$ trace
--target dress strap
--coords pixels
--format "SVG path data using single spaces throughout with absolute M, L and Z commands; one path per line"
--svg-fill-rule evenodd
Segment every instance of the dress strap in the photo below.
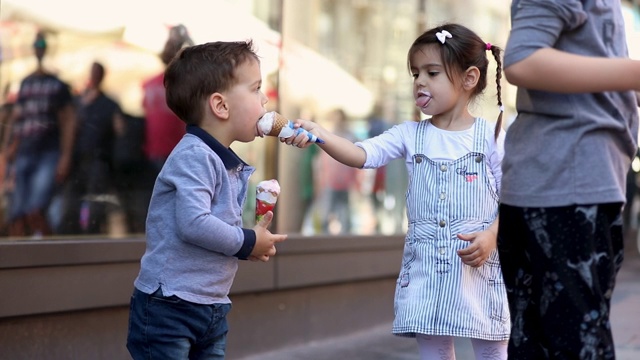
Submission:
M 429 124 L 429 120 L 421 120 L 418 125 L 416 129 L 417 133 L 415 138 L 416 140 L 415 149 L 415 153 L 418 154 L 424 154 L 425 142 L 426 131 Z
M 483 118 L 477 117 L 475 123 L 474 140 L 474 144 L 473 151 L 480 154 L 485 154 L 485 134 L 487 123 Z

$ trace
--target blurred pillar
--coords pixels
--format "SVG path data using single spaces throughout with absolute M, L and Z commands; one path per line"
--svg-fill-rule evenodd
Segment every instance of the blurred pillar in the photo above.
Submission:
M 276 223 L 278 233 L 297 233 L 300 229 L 297 228 L 300 221 L 300 210 L 301 202 L 300 195 L 299 175 L 296 166 L 299 162 L 301 152 L 296 148 L 288 147 L 276 139 L 279 151 L 276 158 L 278 163 L 277 170 L 277 177 L 281 186 L 281 193 L 279 201 L 280 205 L 276 208 L 278 215 Z M 279 110 L 284 116 L 293 120 L 298 115 L 286 95 L 289 91 L 286 79 L 288 75 L 287 70 L 287 57 L 288 33 L 292 28 L 286 23 L 290 15 L 295 17 L 295 13 L 290 10 L 291 4 L 284 0 L 278 0 L 280 5 L 281 60 L 280 58 L 279 81 Z
M 279 76 L 280 91 L 279 104 L 281 113 L 292 120 L 300 118 L 307 109 L 300 108 L 305 105 L 314 106 L 310 104 L 296 104 L 288 99 L 288 94 L 292 94 L 294 90 L 289 88 L 288 75 L 288 63 L 293 60 L 287 57 L 289 44 L 296 42 L 308 45 L 317 39 L 317 34 L 313 33 L 315 27 L 313 22 L 318 19 L 321 1 L 293 1 L 279 0 L 281 4 L 281 56 Z M 276 225 L 278 233 L 300 233 L 302 223 L 306 209 L 301 196 L 303 188 L 300 164 L 303 154 L 302 150 L 294 147 L 288 146 L 278 142 L 278 174 L 277 178 L 280 183 L 282 191 L 278 201 L 280 205 L 275 207 L 278 214 Z M 311 83 L 307 86 L 313 87 L 315 85 Z
M 264 168 L 264 179 L 278 179 L 280 183 L 278 175 L 279 171 L 278 161 L 279 153 L 279 142 L 278 138 L 272 137 L 265 137 Z M 278 25 L 278 31 L 281 35 L 278 57 L 279 56 L 278 62 L 281 63 L 282 53 L 282 4 L 283 0 L 275 0 L 277 4 L 277 17 L 276 22 Z M 281 112 L 281 100 L 280 79 L 281 73 L 279 68 L 277 71 L 277 79 L 276 84 L 272 84 L 275 88 L 278 100 L 275 107 L 275 111 Z M 285 206 L 280 205 L 274 213 L 271 229 L 274 233 L 279 231 L 278 223 L 279 210 Z M 280 198 L 280 203 L 282 203 Z
M 426 22 L 427 14 L 426 10 L 427 4 L 427 0 L 417 0 L 417 17 L 416 26 L 417 24 L 416 33 L 416 38 L 426 31 Z M 417 121 L 421 119 L 422 115 L 420 109 L 416 106 L 414 106 L 413 114 L 413 118 Z

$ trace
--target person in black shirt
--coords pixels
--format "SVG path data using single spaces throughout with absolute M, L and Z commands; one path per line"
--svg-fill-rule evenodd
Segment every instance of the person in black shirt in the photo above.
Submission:
M 122 116 L 122 112 L 119 105 L 101 90 L 101 84 L 105 74 L 105 69 L 100 63 L 94 62 L 91 67 L 90 78 L 86 90 L 77 98 L 77 111 L 78 125 L 74 147 L 72 168 L 70 176 L 64 187 L 63 198 L 63 215 L 58 232 L 64 234 L 99 234 L 107 232 L 107 210 L 110 203 L 115 204 L 112 181 L 113 177 L 113 144 L 115 137 L 114 125 L 117 117 Z

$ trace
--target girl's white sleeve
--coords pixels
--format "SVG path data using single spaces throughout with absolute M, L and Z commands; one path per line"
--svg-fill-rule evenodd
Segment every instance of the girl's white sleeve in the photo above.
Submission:
M 404 157 L 407 153 L 407 148 L 406 144 L 412 144 L 415 140 L 415 129 L 418 123 L 408 121 L 401 124 L 395 125 L 380 135 L 356 143 L 356 145 L 364 149 L 366 156 L 366 160 L 363 166 L 364 169 L 378 168 L 386 165 L 393 160 Z

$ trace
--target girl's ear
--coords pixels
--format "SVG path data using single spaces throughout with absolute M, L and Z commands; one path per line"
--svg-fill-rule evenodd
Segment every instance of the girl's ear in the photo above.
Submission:
M 463 87 L 467 90 L 473 90 L 477 84 L 480 76 L 480 72 L 478 68 L 474 66 L 470 66 L 465 72 L 463 78 Z
M 229 108 L 225 98 L 222 94 L 216 92 L 209 97 L 208 101 L 208 105 L 215 117 L 222 119 L 227 119 L 229 116 Z

